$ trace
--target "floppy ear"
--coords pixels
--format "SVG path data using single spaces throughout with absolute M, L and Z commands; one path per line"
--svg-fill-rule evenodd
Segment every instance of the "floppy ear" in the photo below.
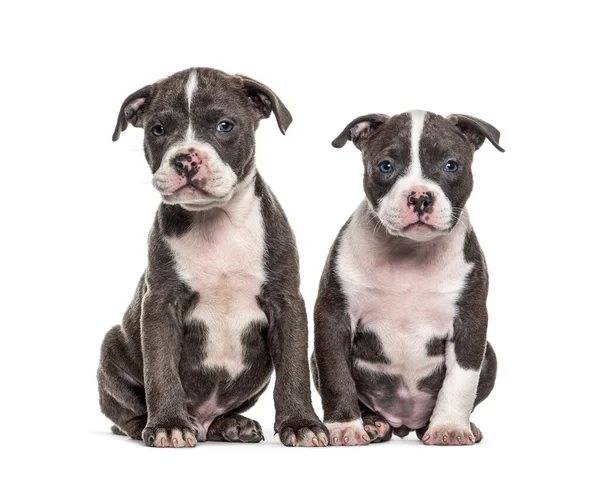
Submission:
M 239 75 L 243 82 L 244 87 L 264 118 L 268 118 L 272 112 L 274 112 L 280 131 L 284 134 L 292 121 L 292 117 L 289 111 L 275 93 L 265 85 L 257 81 L 245 76 Z
M 339 135 L 332 141 L 332 145 L 337 148 L 343 147 L 350 138 L 356 147 L 360 149 L 366 140 L 371 137 L 374 132 L 389 119 L 389 116 L 381 114 L 371 114 L 367 115 L 361 116 L 349 123 Z
M 474 146 L 476 150 L 480 148 L 484 142 L 486 138 L 493 144 L 495 148 L 502 152 L 506 151 L 499 145 L 500 133 L 495 127 L 484 121 L 471 116 L 459 114 L 452 114 L 446 118 L 452 123 L 458 127 L 461 131 Z
M 143 88 L 133 93 L 126 98 L 122 104 L 120 109 L 116 126 L 112 138 L 113 141 L 118 141 L 121 132 L 126 130 L 128 123 L 130 123 L 136 127 L 142 127 L 142 114 L 151 92 L 151 85 L 148 85 Z

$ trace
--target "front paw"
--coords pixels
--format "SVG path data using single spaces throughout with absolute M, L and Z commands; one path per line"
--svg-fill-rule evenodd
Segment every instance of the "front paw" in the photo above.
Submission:
M 197 442 L 195 432 L 189 424 L 178 420 L 163 420 L 153 424 L 148 424 L 144 429 L 142 433 L 142 439 L 147 446 L 163 448 L 173 448 L 194 447 Z
M 326 423 L 330 437 L 330 444 L 333 446 L 344 446 L 367 445 L 370 443 L 370 437 L 364 427 L 361 419 L 357 419 L 349 422 L 340 422 Z
M 277 427 L 280 439 L 285 446 L 314 447 L 322 447 L 327 446 L 329 442 L 326 428 L 321 421 L 316 418 L 299 418 L 284 421 L 281 426 Z
M 440 445 L 444 446 L 461 445 L 470 445 L 482 441 L 483 435 L 479 429 L 472 423 L 468 427 L 463 425 L 450 424 L 430 425 L 424 434 L 422 440 L 425 445 Z

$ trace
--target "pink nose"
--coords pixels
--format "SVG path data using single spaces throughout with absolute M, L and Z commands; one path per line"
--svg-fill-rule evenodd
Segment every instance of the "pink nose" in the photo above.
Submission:
M 407 203 L 408 207 L 413 209 L 415 213 L 420 214 L 430 211 L 435 199 L 433 193 L 429 191 L 424 188 L 416 188 L 411 190 L 407 198 Z
M 199 151 L 194 148 L 183 148 L 178 150 L 172 160 L 172 165 L 178 173 L 188 176 L 192 176 L 196 173 L 207 158 L 205 153 Z

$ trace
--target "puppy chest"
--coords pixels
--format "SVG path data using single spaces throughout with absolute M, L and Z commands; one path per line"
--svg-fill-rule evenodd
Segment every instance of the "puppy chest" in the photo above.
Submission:
M 202 323 L 205 336 L 203 351 L 198 350 L 198 357 L 203 357 L 203 366 L 222 368 L 235 377 L 242 373 L 247 367 L 244 357 L 249 332 L 259 323 L 266 324 L 267 318 L 256 300 L 266 276 L 263 269 L 264 244 L 262 224 L 259 219 L 250 217 L 242 224 L 220 224 L 207 231 L 193 229 L 184 237 L 170 241 L 176 261 L 176 269 L 181 280 L 198 294 L 198 302 L 187 318 L 188 321 Z
M 398 257 L 386 250 L 376 249 L 374 253 L 364 254 L 365 245 L 350 242 L 354 238 L 349 238 L 347 243 L 340 248 L 337 271 L 347 303 L 353 326 L 361 324 L 374 330 L 380 329 L 382 337 L 391 335 L 396 340 L 409 340 L 413 334 L 446 336 L 451 332 L 456 311 L 456 304 L 461 295 L 472 265 L 465 262 L 461 250 L 442 250 L 420 256 L 416 254 L 406 254 Z
M 410 334 L 414 331 L 430 330 L 431 334 L 446 335 L 451 331 L 456 311 L 456 304 L 462 293 L 473 264 L 466 262 L 463 255 L 464 231 L 457 231 L 431 244 L 400 243 L 374 236 L 371 229 L 359 223 L 350 225 L 340 244 L 336 267 L 342 290 L 346 298 L 353 325 L 362 324 L 370 327 L 390 329 L 397 334 Z
M 414 388 L 419 380 L 433 373 L 443 361 L 443 349 L 432 351 L 431 345 L 452 336 L 457 301 L 461 294 L 471 265 L 464 262 L 462 254 L 444 250 L 422 256 L 407 254 L 398 257 L 384 250 L 371 248 L 371 254 L 360 254 L 365 248 L 365 244 L 351 243 L 357 236 L 350 236 L 340 249 L 337 271 L 347 303 L 348 310 L 354 332 L 354 345 L 353 352 L 356 366 L 376 372 L 401 376 L 403 387 Z
M 350 309 L 352 323 L 369 328 L 384 338 L 389 337 L 398 343 L 414 340 L 418 337 L 425 337 L 433 335 L 447 335 L 451 330 L 455 313 L 455 304 L 453 298 L 434 293 L 386 293 L 378 291 L 368 291 L 355 298 Z
M 256 310 L 256 298 L 265 279 L 263 266 L 264 244 L 264 233 L 260 211 L 257 205 L 241 220 L 233 221 L 226 217 L 204 223 L 198 222 L 182 237 L 170 239 L 169 243 L 175 260 L 175 268 L 181 280 L 200 296 L 198 308 L 217 313 L 237 313 L 247 309 Z
M 420 379 L 431 374 L 443 362 L 443 350 L 436 350 L 433 354 L 430 344 L 451 337 L 456 309 L 455 305 L 458 295 L 454 288 L 445 291 L 440 285 L 428 284 L 421 281 L 421 277 L 412 277 L 406 272 L 400 276 L 382 272 L 379 276 L 370 278 L 370 287 L 356 288 L 349 301 L 349 310 L 352 324 L 354 328 L 354 354 L 357 366 L 383 373 L 397 375 L 403 377 L 403 384 L 408 387 L 414 387 Z M 380 358 L 368 352 L 369 344 L 371 349 L 380 350 Z

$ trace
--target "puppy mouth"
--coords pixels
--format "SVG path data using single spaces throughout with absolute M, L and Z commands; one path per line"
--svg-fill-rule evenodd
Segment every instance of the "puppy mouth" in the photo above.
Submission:
M 422 235 L 425 237 L 432 233 L 443 233 L 446 231 L 427 223 L 420 220 L 407 225 L 397 225 L 391 224 L 387 221 L 382 221 L 388 233 L 395 236 L 418 236 Z
M 436 231 L 440 230 L 436 227 L 430 224 L 428 224 L 420 220 L 417 221 L 412 223 L 402 228 L 401 227 L 401 231 L 418 230 Z
M 198 207 L 203 208 L 207 206 L 214 205 L 227 201 L 231 195 L 231 191 L 224 195 L 216 195 L 190 182 L 171 192 L 164 192 L 160 191 L 162 199 L 166 204 L 178 204 L 185 207 L 194 208 Z
M 212 199 L 210 198 L 218 199 L 218 197 L 209 192 L 197 185 L 192 182 L 189 182 L 170 192 L 159 191 L 164 198 L 172 197 L 185 191 L 193 191 L 201 193 L 207 199 Z

